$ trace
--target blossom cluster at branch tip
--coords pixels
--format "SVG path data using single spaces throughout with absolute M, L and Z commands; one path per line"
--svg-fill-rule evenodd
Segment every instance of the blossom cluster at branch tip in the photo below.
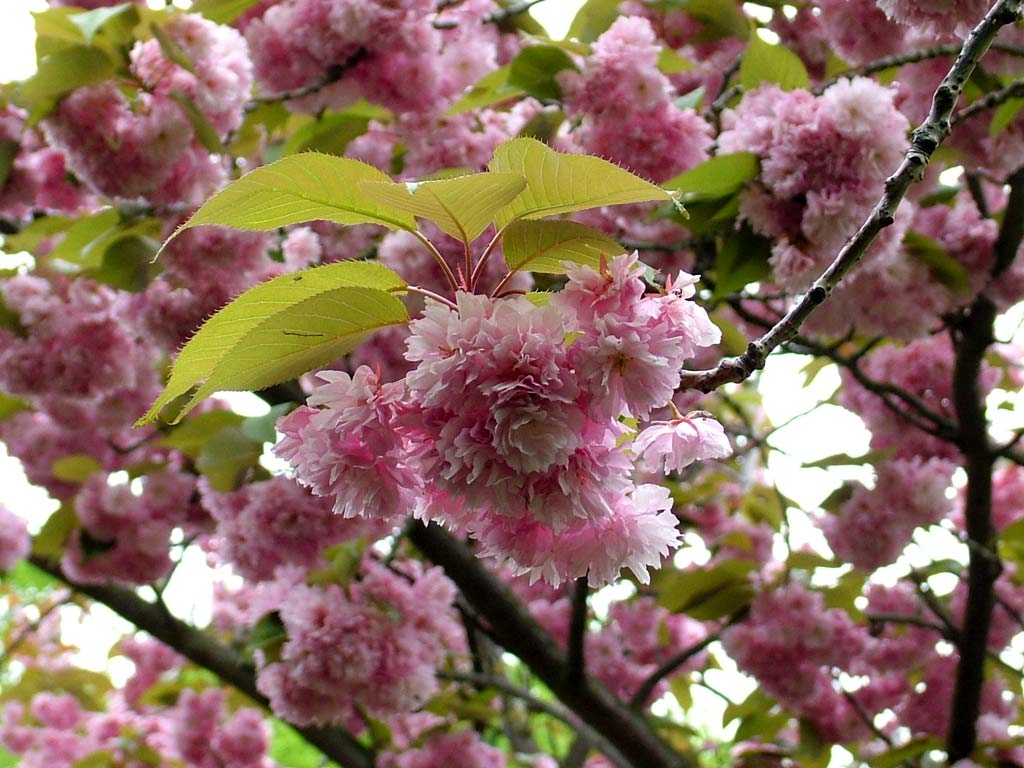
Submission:
M 432 302 L 412 325 L 405 358 L 414 366 L 402 381 L 385 383 L 365 365 L 353 374 L 326 373 L 306 405 L 281 420 L 278 454 L 292 462 L 298 480 L 332 499 L 337 513 L 395 519 L 409 513 L 465 531 L 480 542 L 481 554 L 510 562 L 514 570 L 557 583 L 588 574 L 592 584 L 611 582 L 625 565 L 641 579 L 680 543 L 667 490 L 653 485 L 634 485 L 630 478 L 633 462 L 623 418 L 645 418 L 669 401 L 679 384 L 681 366 L 701 348 L 719 342 L 720 332 L 692 300 L 696 278 L 682 273 L 663 293 L 647 295 L 636 253 L 601 262 L 600 268 L 567 265 L 568 283 L 545 307 L 521 297 L 499 299 L 459 292 L 455 309 Z M 641 434 L 632 449 L 648 464 L 664 463 L 667 471 L 682 469 L 694 460 L 725 457 L 731 450 L 719 424 L 709 418 L 675 421 L 662 438 L 657 424 Z

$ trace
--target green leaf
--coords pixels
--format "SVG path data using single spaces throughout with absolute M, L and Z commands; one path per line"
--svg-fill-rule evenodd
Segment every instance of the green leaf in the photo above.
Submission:
M 704 100 L 706 93 L 705 87 L 702 85 L 679 97 L 674 101 L 674 105 L 681 110 L 691 109 L 696 110 L 700 108 Z
M 180 107 L 189 121 L 197 138 L 205 149 L 214 154 L 220 154 L 223 150 L 219 134 L 189 96 L 180 90 L 175 89 L 171 91 L 169 95 Z
M 755 688 L 743 702 L 729 704 L 722 713 L 722 726 L 724 727 L 734 720 L 748 717 L 757 713 L 770 711 L 775 706 L 775 701 L 762 692 L 759 688 Z
M 770 44 L 754 34 L 750 39 L 742 59 L 739 72 L 740 82 L 746 92 L 752 90 L 764 82 L 776 84 L 783 90 L 810 89 L 810 79 L 804 64 L 796 54 L 784 46 Z
M 165 58 L 194 75 L 196 72 L 193 64 L 183 49 L 164 30 L 161 26 L 152 22 L 149 26 L 149 30 L 158 43 L 162 53 Z
M 605 160 L 591 156 L 562 154 L 533 139 L 517 138 L 506 142 L 497 147 L 489 167 L 493 172 L 517 174 L 526 179 L 526 188 L 497 214 L 496 222 L 500 228 L 517 219 L 533 219 L 605 206 L 654 201 L 673 202 L 672 195 L 651 183 Z
M 324 550 L 323 555 L 327 562 L 325 567 L 312 571 L 307 575 L 306 583 L 311 586 L 335 584 L 346 589 L 358 573 L 362 564 L 364 553 L 369 542 L 363 538 L 334 545 Z
M 613 24 L 619 14 L 618 8 L 622 0 L 588 0 L 580 8 L 570 24 L 566 37 L 589 43 L 594 41 Z
M 793 569 L 798 569 L 812 572 L 818 568 L 835 568 L 842 565 L 831 559 L 810 551 L 793 551 L 789 556 L 786 562 L 787 567 Z
M 218 433 L 228 427 L 240 426 L 245 422 L 245 418 L 231 411 L 223 410 L 215 410 L 195 415 L 175 427 L 160 441 L 160 445 L 178 450 L 193 460 L 199 456 L 204 445 Z
M 3 236 L 3 247 L 6 252 L 13 253 L 20 251 L 33 252 L 37 250 L 44 241 L 57 234 L 65 232 L 75 224 L 75 219 L 64 216 L 43 216 L 34 220 L 18 232 Z
M 250 652 L 258 649 L 263 651 L 269 658 L 278 654 L 282 645 L 288 640 L 287 631 L 278 613 L 274 611 L 263 616 L 253 626 L 247 646 Z
M 523 177 L 510 173 L 478 173 L 459 177 L 419 182 L 364 182 L 359 185 L 361 191 L 370 197 L 390 207 L 436 223 L 444 232 L 465 243 L 470 243 L 486 229 L 500 209 L 514 199 L 527 185 Z
M 994 138 L 1009 126 L 1009 124 L 1015 120 L 1017 116 L 1024 107 L 1024 98 L 1012 98 L 1000 105 L 994 112 L 989 129 L 989 134 L 990 138 Z
M 623 253 L 624 249 L 619 243 L 597 230 L 575 222 L 560 220 L 542 220 L 536 221 L 522 220 L 511 223 L 504 231 L 502 246 L 506 263 L 512 271 L 521 270 L 559 275 L 564 272 L 563 262 L 588 265 L 596 269 L 600 266 L 602 257 L 610 257 Z
M 182 349 L 174 363 L 168 384 L 146 415 L 138 423 L 152 422 L 164 408 L 198 384 L 198 389 L 174 416 L 175 423 L 202 398 L 220 389 L 262 389 L 328 363 L 353 348 L 366 334 L 387 326 L 409 322 L 403 303 L 390 294 L 406 287 L 399 276 L 384 266 L 369 262 L 341 262 L 281 276 L 246 291 L 211 317 Z
M 902 746 L 890 749 L 869 760 L 867 764 L 873 768 L 896 768 L 907 763 L 916 764 L 915 758 L 919 758 L 926 753 L 935 750 L 940 750 L 944 748 L 944 744 L 938 737 L 932 736 L 915 738 Z
M 288 157 L 254 170 L 228 186 L 201 206 L 193 216 L 175 232 L 175 236 L 185 229 L 208 224 L 217 224 L 241 229 L 267 231 L 293 224 L 320 219 L 346 225 L 365 223 L 381 224 L 391 229 L 415 229 L 415 219 L 408 212 L 387 207 L 363 193 L 359 187 L 360 182 L 391 182 L 387 176 L 375 168 L 359 161 L 315 153 L 306 153 Z
M 286 141 L 281 151 L 285 157 L 304 152 L 318 152 L 330 155 L 341 156 L 351 141 L 366 133 L 370 123 L 374 118 L 366 114 L 353 113 L 347 110 L 339 112 L 328 112 L 305 124 Z
M 208 481 L 213 490 L 220 492 L 230 492 L 238 489 L 247 476 L 248 472 L 256 466 L 262 453 L 263 445 L 251 439 L 238 427 L 229 426 L 222 429 L 205 442 L 195 463 L 198 470 Z
M 250 439 L 260 443 L 275 443 L 277 438 L 276 424 L 279 419 L 288 413 L 295 407 L 295 403 L 281 403 L 270 408 L 267 414 L 260 416 L 246 418 L 241 425 L 242 430 Z
M 567 117 L 563 111 L 556 109 L 545 109 L 537 112 L 519 131 L 516 137 L 523 137 L 532 138 L 544 142 L 552 140 Z
M 98 265 L 99 258 L 90 262 L 89 257 L 95 245 L 106 235 L 110 234 L 120 221 L 120 215 L 116 209 L 108 208 L 96 214 L 81 218 L 70 227 L 62 241 L 47 255 L 47 259 L 66 261 L 78 265 Z
M 681 612 L 700 620 L 718 619 L 729 615 L 749 604 L 753 597 L 754 589 L 748 574 L 756 567 L 751 560 L 726 560 L 708 569 L 700 568 L 673 574 L 671 580 L 659 590 L 658 603 L 672 612 Z
M 189 11 L 200 14 L 212 21 L 219 24 L 229 24 L 233 22 L 246 11 L 258 4 L 261 0 L 194 0 Z
M 19 412 L 32 409 L 30 404 L 23 400 L 0 392 L 0 422 Z
M 684 203 L 716 199 L 731 196 L 739 192 L 746 182 L 756 177 L 760 170 L 759 162 L 757 156 L 749 152 L 736 153 L 716 156 L 669 180 L 662 185 L 666 188 L 680 192 Z
M 558 100 L 562 98 L 562 90 L 555 76 L 560 72 L 568 69 L 579 71 L 573 60 L 566 52 L 555 46 L 547 45 L 535 45 L 523 49 L 510 63 L 507 82 L 510 86 L 521 89 L 529 95 L 541 100 Z
M 657 64 L 659 71 L 665 74 L 676 74 L 693 70 L 696 65 L 691 61 L 681 56 L 674 50 L 668 47 L 663 47 L 660 52 Z
M 28 704 L 34 696 L 41 692 L 58 694 L 65 693 L 72 695 L 84 709 L 97 712 L 105 709 L 105 696 L 113 687 L 107 675 L 90 670 L 78 668 L 46 668 L 38 666 L 33 666 L 26 669 L 16 684 L 5 687 L 0 694 L 0 702 L 17 701 Z
M 295 731 L 291 726 L 276 718 L 269 718 L 271 729 L 271 741 L 268 755 L 274 763 L 282 768 L 325 768 L 336 764 L 332 763 L 325 764 L 323 754 L 320 750 L 313 746 Z
M 130 3 L 124 3 L 110 7 L 98 8 L 93 10 L 75 14 L 69 17 L 70 22 L 80 30 L 83 40 L 87 43 L 91 44 L 95 35 L 109 22 L 120 17 L 134 17 L 137 23 L 138 17 L 135 4 Z
M 107 79 L 115 73 L 115 62 L 101 50 L 84 45 L 72 45 L 45 56 L 40 60 L 35 74 L 27 80 L 15 84 L 13 88 L 13 101 L 29 111 L 28 124 L 33 125 L 50 113 L 62 96 L 80 87 Z
M 676 0 L 666 5 L 679 8 L 692 18 L 702 24 L 702 29 L 690 42 L 695 44 L 715 41 L 727 38 L 746 40 L 751 37 L 750 22 L 734 0 Z
M 36 592 L 36 593 L 60 586 L 60 582 L 52 576 L 27 560 L 20 560 L 5 574 L 0 575 L 0 581 L 10 585 L 21 591 Z
M 127 292 L 139 292 L 145 289 L 160 270 L 160 266 L 153 261 L 159 249 L 159 243 L 154 239 L 138 235 L 130 234 L 117 237 L 103 249 L 101 264 L 96 268 L 88 271 L 88 276 L 97 281 Z
M 39 532 L 33 539 L 32 554 L 43 557 L 56 559 L 60 557 L 63 551 L 63 546 L 68 536 L 79 524 L 72 504 L 66 503 L 61 505 L 47 520 Z
M 0 141 L 0 188 L 5 186 L 10 177 L 13 167 L 14 161 L 20 149 L 20 145 L 18 141 L 12 139 L 8 140 Z
M 65 482 L 82 483 L 96 472 L 102 471 L 103 467 L 93 456 L 83 453 L 79 453 L 53 460 L 51 472 L 54 477 Z
M 748 226 L 744 225 L 727 239 L 718 251 L 715 264 L 715 287 L 711 302 L 719 300 L 727 295 L 741 290 L 749 284 L 763 280 L 770 274 L 769 259 L 771 252 L 770 242 L 765 238 L 754 233 Z
M 892 458 L 892 450 L 870 451 L 860 456 L 852 456 L 847 453 L 841 453 L 833 454 L 811 462 L 805 462 L 803 466 L 809 468 L 828 468 L 836 466 L 858 466 L 868 464 L 873 464 L 881 460 Z
M 911 230 L 904 235 L 903 244 L 904 249 L 909 256 L 927 266 L 933 278 L 946 287 L 958 293 L 967 293 L 970 289 L 970 276 L 968 271 L 962 264 L 952 257 L 940 243 L 925 235 Z
M 525 95 L 524 89 L 509 84 L 510 65 L 506 65 L 489 73 L 468 89 L 463 96 L 454 103 L 444 115 L 450 116 L 496 104 Z

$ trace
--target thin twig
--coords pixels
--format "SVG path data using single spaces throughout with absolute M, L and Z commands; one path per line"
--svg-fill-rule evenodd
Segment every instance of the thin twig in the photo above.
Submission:
M 1011 99 L 1024 97 L 1024 78 L 1013 81 L 1002 88 L 988 93 L 957 112 L 951 117 L 951 122 L 954 127 L 964 121 L 970 119 Z

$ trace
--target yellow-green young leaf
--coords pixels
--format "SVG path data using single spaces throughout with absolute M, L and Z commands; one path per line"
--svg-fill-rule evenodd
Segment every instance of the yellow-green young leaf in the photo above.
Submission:
M 110 208 L 93 215 L 84 217 L 76 221 L 68 230 L 62 241 L 48 254 L 46 258 L 65 261 L 79 265 L 98 266 L 100 259 L 91 262 L 88 258 L 95 244 L 106 238 L 120 222 L 120 215 L 116 209 Z
M 568 30 L 566 37 L 588 43 L 596 40 L 602 33 L 608 29 L 619 15 L 619 6 L 623 0 L 586 0 L 573 19 Z
M 352 114 L 346 111 L 323 114 L 303 126 L 292 135 L 282 148 L 283 157 L 310 151 L 339 156 L 343 154 L 349 143 L 366 132 L 372 118 L 364 114 Z
M 234 21 L 247 10 L 257 4 L 261 0 L 195 0 L 190 7 L 191 12 L 198 13 L 210 20 L 220 24 L 229 24 Z
M 239 384 L 246 372 L 237 368 L 237 358 L 229 356 L 239 348 L 248 348 L 247 360 L 253 356 L 252 344 L 255 332 L 268 321 L 314 297 L 343 288 L 365 290 L 376 300 L 381 296 L 392 299 L 394 303 L 382 302 L 387 310 L 378 317 L 344 314 L 343 318 L 327 317 L 317 333 L 353 332 L 363 322 L 369 323 L 353 333 L 352 338 L 384 326 L 409 320 L 403 306 L 390 293 L 403 290 L 406 284 L 396 273 L 379 264 L 368 262 L 341 262 L 281 276 L 248 290 L 211 317 L 182 349 L 174 363 L 168 383 L 149 411 L 138 423 L 143 424 L 154 420 L 165 407 L 197 385 L 204 385 L 173 420 L 178 421 L 196 402 L 229 380 L 242 388 L 257 389 L 278 382 Z M 285 351 L 280 342 L 302 340 L 321 342 L 323 337 L 288 336 L 289 326 L 279 328 L 271 347 L 254 351 L 266 363 Z M 266 326 L 260 340 L 265 343 L 270 327 Z M 267 378 L 265 369 L 262 376 L 253 376 L 254 382 Z M 304 371 L 291 371 L 296 376 Z
M 315 153 L 291 156 L 254 170 L 230 185 L 206 202 L 175 234 L 196 226 L 214 224 L 241 229 L 266 231 L 293 224 L 316 220 L 324 220 L 345 225 L 368 223 L 381 224 L 393 230 L 415 228 L 414 217 L 407 212 L 389 207 L 369 197 L 359 187 L 360 182 L 390 182 L 389 177 L 375 168 L 359 161 Z
M 599 231 L 575 222 L 559 220 L 546 220 L 534 221 L 525 220 L 512 223 L 505 229 L 502 244 L 505 261 L 512 271 L 521 270 L 553 274 L 564 273 L 563 261 L 598 268 L 602 258 L 621 254 L 625 249 L 615 241 Z
M 93 10 L 75 14 L 69 17 L 70 22 L 78 28 L 85 42 L 91 44 L 96 33 L 109 23 L 115 20 L 120 20 L 129 28 L 138 22 L 138 15 L 135 4 L 130 3 L 123 3 L 110 7 L 98 8 Z
M 783 46 L 770 44 L 754 34 L 750 39 L 740 65 L 740 81 L 745 91 L 754 89 L 764 82 L 777 84 L 783 90 L 807 89 L 810 85 L 810 79 L 804 64 L 795 53 Z
M 662 185 L 666 188 L 680 192 L 684 203 L 727 197 L 739 191 L 745 182 L 756 177 L 759 172 L 759 162 L 757 156 L 749 152 L 738 152 L 732 154 L 718 155 L 671 179 Z
M 479 173 L 446 179 L 418 182 L 362 182 L 359 187 L 368 197 L 378 200 L 390 207 L 436 223 L 445 232 L 455 238 L 467 243 L 477 238 L 493 220 L 496 212 L 515 198 L 527 186 L 523 176 L 511 173 Z
M 191 125 L 196 137 L 206 150 L 212 153 L 217 154 L 222 152 L 223 148 L 217 131 L 188 95 L 179 90 L 175 89 L 169 95 L 181 108 Z
M 218 390 L 258 390 L 280 383 L 327 364 L 353 349 L 371 333 L 385 327 L 408 323 L 409 316 L 402 302 L 390 293 L 374 289 L 344 287 L 320 293 L 266 319 L 239 343 L 225 353 L 210 378 L 202 384 L 186 408 Z
M 240 486 L 248 472 L 257 465 L 262 452 L 263 444 L 250 439 L 238 426 L 229 426 L 222 429 L 214 435 L 204 444 L 196 460 L 196 468 L 207 480 L 212 489 L 219 492 L 232 492 Z
M 1024 107 L 1024 98 L 1012 98 L 1003 103 L 994 111 L 989 129 L 989 134 L 990 138 L 994 138 L 1006 128 L 1014 120 Z
M 50 516 L 33 539 L 32 546 L 32 554 L 37 556 L 57 559 L 61 556 L 66 539 L 77 526 L 78 522 L 73 503 L 64 503 Z
M 5 140 L 0 142 L 0 188 L 2 188 L 7 182 L 13 169 L 13 162 L 18 153 L 20 146 L 19 142 L 15 140 Z
M 964 293 L 970 290 L 970 276 L 966 267 L 949 254 L 939 242 L 911 229 L 904 235 L 903 244 L 904 249 L 909 256 L 927 266 L 933 278 L 948 288 L 956 292 Z
M 94 473 L 102 470 L 102 465 L 91 455 L 80 453 L 56 459 L 52 464 L 51 472 L 54 477 L 61 481 L 77 483 L 82 483 Z
M 562 90 L 555 75 L 566 69 L 579 71 L 572 58 L 557 46 L 549 45 L 533 45 L 525 48 L 509 63 L 508 84 L 522 89 L 528 94 L 538 99 L 558 100 L 562 98 Z
M 204 445 L 218 433 L 228 427 L 239 427 L 245 422 L 245 417 L 228 410 L 215 410 L 195 415 L 172 429 L 159 443 L 159 445 L 175 449 L 193 459 L 198 457 Z
M 730 37 L 746 40 L 750 37 L 750 21 L 735 0 L 675 0 L 675 4 L 689 16 L 702 24 L 702 29 L 691 41 L 695 43 L 711 42 Z
M 0 392 L 0 421 L 8 418 L 16 413 L 32 409 L 27 401 Z
M 525 93 L 524 89 L 509 84 L 510 65 L 506 65 L 489 73 L 478 81 L 466 91 L 464 95 L 449 108 L 445 115 L 450 116 L 492 105 L 514 98 L 522 97 Z
M 25 81 L 15 84 L 13 91 L 13 101 L 29 111 L 29 123 L 34 124 L 49 114 L 63 95 L 82 86 L 107 79 L 115 73 L 115 62 L 101 50 L 84 45 L 72 45 L 47 55 L 40 60 L 35 74 Z
M 497 214 L 495 221 L 500 228 L 514 220 L 540 218 L 598 207 L 651 201 L 673 202 L 672 195 L 657 186 L 605 160 L 591 156 L 559 153 L 541 142 L 527 138 L 517 138 L 497 146 L 489 167 L 492 172 L 517 174 L 526 179 L 526 188 Z
M 696 65 L 690 60 L 681 56 L 674 50 L 668 47 L 663 47 L 659 54 L 658 63 L 658 70 L 665 74 L 675 74 L 693 70 Z
M 149 30 L 158 43 L 164 57 L 194 75 L 196 74 L 193 64 L 183 49 L 164 30 L 161 26 L 152 22 L 149 26 Z

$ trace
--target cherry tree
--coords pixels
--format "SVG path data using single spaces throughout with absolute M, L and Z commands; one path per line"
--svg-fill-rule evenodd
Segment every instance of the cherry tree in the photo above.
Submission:
M 57 509 L 38 527 L 0 506 L 0 766 L 271 768 L 337 764 L 346 768 L 681 768 L 689 766 L 1023 765 L 1024 429 L 1016 416 L 1024 357 L 1014 339 L 1024 288 L 1024 24 L 1021 0 L 771 0 L 588 0 L 563 40 L 552 40 L 528 12 L 539 0 L 200 0 L 189 4 L 55 0 L 35 15 L 37 73 L 5 86 L 0 121 L 0 230 L 13 266 L 0 273 L 0 440 Z M 762 405 L 762 371 L 770 357 L 799 355 L 807 362 L 790 398 L 845 409 L 871 434 L 869 450 L 810 461 L 835 491 L 811 504 L 787 497 L 772 469 L 779 430 Z M 66 627 L 107 607 L 131 624 L 100 673 L 81 663 Z M 172 609 L 164 593 L 185 580 L 214 606 L 209 622 Z M 245 416 L 226 392 L 255 392 L 263 415 Z M 820 403 L 807 388 L 823 373 L 839 383 Z M 721 722 L 709 728 L 703 707 L 720 698 Z

